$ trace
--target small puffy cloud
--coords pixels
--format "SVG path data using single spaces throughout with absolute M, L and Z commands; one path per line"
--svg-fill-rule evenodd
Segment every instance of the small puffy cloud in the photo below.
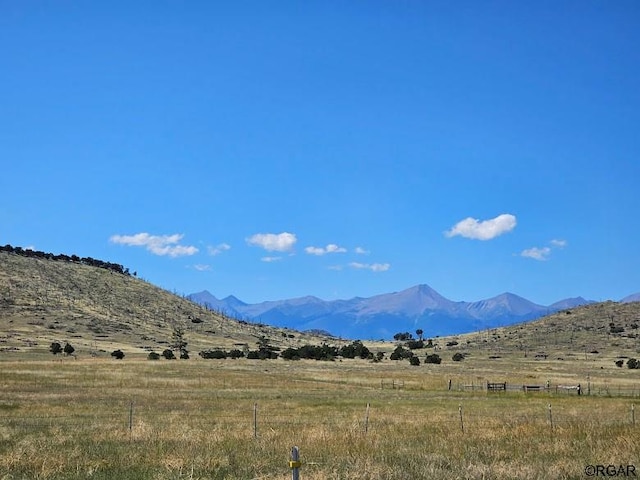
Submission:
M 348 264 L 351 268 L 358 269 L 365 269 L 370 270 L 374 272 L 383 272 L 389 270 L 390 264 L 386 263 L 380 264 L 382 263 L 375 263 L 371 264 L 356 262 L 352 262 Z
M 193 255 L 198 252 L 198 248 L 191 246 L 179 245 L 179 243 L 184 236 L 183 234 L 163 235 L 151 235 L 145 232 L 132 235 L 114 235 L 109 238 L 111 243 L 128 246 L 142 246 L 155 255 L 175 257 Z
M 530 258 L 540 261 L 547 261 L 551 253 L 551 248 L 547 247 L 537 248 L 539 247 L 533 247 L 528 249 L 523 250 L 520 255 L 523 257 Z
M 198 271 L 204 272 L 205 271 L 209 271 L 211 270 L 211 266 L 210 265 L 202 264 L 195 264 L 193 268 Z
M 210 246 L 207 248 L 209 255 L 214 256 L 218 255 L 223 252 L 228 250 L 231 249 L 231 246 L 225 243 L 221 243 L 221 244 L 214 246 Z
M 370 253 L 369 251 L 363 248 L 358 246 L 359 247 L 356 247 L 354 251 L 355 251 L 356 254 L 366 255 Z
M 348 251 L 346 249 L 335 244 L 329 244 L 325 247 L 315 247 L 311 246 L 305 248 L 305 252 L 308 254 L 320 256 L 330 253 L 344 253 Z
M 282 257 L 268 256 L 266 256 L 261 258 L 261 261 L 269 263 L 278 261 L 282 260 Z
M 459 222 L 444 234 L 450 238 L 458 235 L 469 239 L 488 240 L 495 238 L 514 229 L 517 223 L 515 216 L 510 214 L 502 214 L 492 219 L 482 221 L 469 217 Z
M 246 239 L 247 243 L 252 246 L 257 246 L 269 251 L 287 252 L 291 250 L 297 241 L 296 235 L 288 232 L 283 232 L 278 234 L 268 233 L 261 233 L 255 234 Z
M 565 247 L 568 243 L 564 240 L 554 239 L 549 242 L 552 247 L 534 247 L 527 249 L 523 250 L 520 254 L 520 256 L 537 260 L 542 261 L 548 260 L 551 254 L 552 249 L 556 248 L 560 249 Z

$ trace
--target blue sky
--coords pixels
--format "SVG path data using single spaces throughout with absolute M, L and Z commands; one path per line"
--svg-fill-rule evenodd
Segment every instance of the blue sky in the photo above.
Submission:
M 464 1 L 146 2 L 0 1 L 0 243 L 90 257 L 123 264 L 154 284 L 185 294 L 207 289 L 220 298 L 232 294 L 249 303 L 310 295 L 328 299 L 365 297 L 427 283 L 451 300 L 475 301 L 509 291 L 543 304 L 578 295 L 595 300 L 618 299 L 640 290 L 640 188 L 640 3 L 633 1 Z

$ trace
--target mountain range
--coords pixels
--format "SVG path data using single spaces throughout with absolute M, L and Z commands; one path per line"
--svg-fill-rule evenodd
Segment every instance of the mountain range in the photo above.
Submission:
M 283 300 L 248 304 L 231 295 L 222 299 L 217 298 L 207 290 L 187 296 L 190 300 L 233 317 L 279 327 L 286 327 L 302 331 L 313 330 L 327 332 L 335 336 L 351 339 L 391 339 L 396 333 L 407 332 L 412 333 L 421 328 L 426 336 L 450 335 L 509 325 L 535 319 L 556 312 L 595 302 L 580 297 L 564 299 L 547 306 L 539 305 L 512 293 L 504 293 L 495 297 L 474 302 L 455 301 L 449 300 L 427 285 L 420 284 L 399 292 L 382 294 L 366 298 L 356 297 L 349 300 L 334 300 L 328 301 L 312 296 Z M 640 293 L 623 298 L 621 302 L 640 301 Z

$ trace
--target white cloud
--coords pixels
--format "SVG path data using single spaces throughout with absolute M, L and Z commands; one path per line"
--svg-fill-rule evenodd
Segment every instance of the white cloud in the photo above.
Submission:
M 305 248 L 305 253 L 319 256 L 324 255 L 328 253 L 344 253 L 348 251 L 346 249 L 335 244 L 329 244 L 325 247 L 315 247 L 311 246 Z
M 551 248 L 547 247 L 537 248 L 539 247 L 533 247 L 528 249 L 523 250 L 520 255 L 523 257 L 531 258 L 540 261 L 546 261 L 549 257 L 551 253 Z
M 371 252 L 361 247 L 356 247 L 355 249 L 355 253 L 358 254 L 366 255 L 370 253 Z
M 252 246 L 257 246 L 269 251 L 276 251 L 283 252 L 290 251 L 297 241 L 296 235 L 287 232 L 277 234 L 269 233 L 261 233 L 255 234 L 246 239 L 247 243 Z
M 207 250 L 208 250 L 209 255 L 214 256 L 218 255 L 223 252 L 228 250 L 231 249 L 231 246 L 225 243 L 221 243 L 221 244 L 214 246 L 208 246 Z
M 343 266 L 341 265 L 335 265 L 327 267 L 330 270 L 339 271 L 343 270 Z
M 554 239 L 549 242 L 551 247 L 533 247 L 528 249 L 523 250 L 520 254 L 520 256 L 530 258 L 541 261 L 547 261 L 552 251 L 552 247 L 560 249 L 564 248 L 567 244 L 566 240 Z
M 269 263 L 272 262 L 274 262 L 282 260 L 282 257 L 267 256 L 261 258 L 261 261 Z
M 458 235 L 466 238 L 482 240 L 489 240 L 508 232 L 514 229 L 517 223 L 515 216 L 510 214 L 502 214 L 492 219 L 482 221 L 469 217 L 459 222 L 444 234 L 449 238 Z
M 117 244 L 129 246 L 142 246 L 155 255 L 175 257 L 193 255 L 198 252 L 198 248 L 192 246 L 178 245 L 184 234 L 162 235 L 158 236 L 149 234 L 145 232 L 132 235 L 114 235 L 109 238 L 110 242 Z
M 194 265 L 194 267 L 197 271 L 201 271 L 201 272 L 205 271 L 209 271 L 211 270 L 211 266 L 210 265 L 202 264 L 198 264 Z
M 349 266 L 356 269 L 366 269 L 370 270 L 374 272 L 381 272 L 389 270 L 390 264 L 386 263 L 382 264 L 378 263 L 369 264 L 356 262 L 350 262 Z

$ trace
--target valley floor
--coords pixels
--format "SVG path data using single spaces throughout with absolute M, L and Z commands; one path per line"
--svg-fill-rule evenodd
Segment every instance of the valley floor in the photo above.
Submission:
M 585 469 L 601 465 L 640 469 L 640 418 L 635 419 L 635 404 L 640 402 L 639 370 L 617 369 L 608 359 L 564 361 L 518 357 L 411 366 L 407 362 L 348 360 L 332 362 L 298 361 L 220 360 L 150 361 L 141 357 L 119 361 L 108 358 L 18 358 L 5 353 L 0 360 L 0 479 L 290 479 L 289 452 L 294 445 L 300 447 L 302 479 L 502 479 L 585 478 Z M 504 392 L 486 392 L 487 381 L 518 387 Z M 524 393 L 521 385 L 548 385 L 548 390 Z M 561 387 L 582 385 L 582 394 Z

